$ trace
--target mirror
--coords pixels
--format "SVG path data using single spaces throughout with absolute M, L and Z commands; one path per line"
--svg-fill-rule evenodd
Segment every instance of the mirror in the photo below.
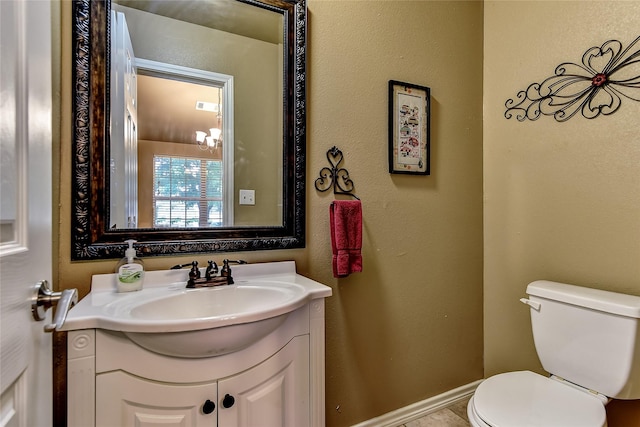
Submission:
M 117 258 L 123 256 L 126 238 L 137 239 L 136 250 L 143 256 L 297 248 L 305 246 L 305 92 L 306 0 L 200 0 L 176 2 L 157 0 L 76 0 L 73 4 L 73 59 L 72 260 Z M 160 105 L 170 97 L 170 107 L 183 103 L 190 106 L 185 113 L 165 112 Z M 195 86 L 195 98 L 188 100 L 186 87 L 171 89 L 176 84 Z M 120 46 L 129 36 L 131 53 Z M 147 86 L 156 81 L 172 87 Z M 198 125 L 199 115 L 207 119 Z

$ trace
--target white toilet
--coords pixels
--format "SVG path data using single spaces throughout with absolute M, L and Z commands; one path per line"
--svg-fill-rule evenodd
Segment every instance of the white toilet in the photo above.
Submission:
M 478 427 L 571 427 L 607 426 L 605 406 L 609 398 L 626 399 L 640 399 L 640 297 L 546 281 L 536 281 L 527 286 L 529 298 L 520 300 L 530 306 L 534 343 L 543 368 L 552 375 L 548 377 L 528 371 L 513 372 L 496 375 L 485 380 L 480 384 L 468 404 L 467 411 L 471 425 Z

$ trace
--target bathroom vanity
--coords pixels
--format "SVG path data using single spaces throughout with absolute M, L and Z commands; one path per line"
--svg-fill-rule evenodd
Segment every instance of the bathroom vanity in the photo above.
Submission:
M 331 295 L 331 288 L 296 274 L 294 261 L 237 266 L 233 270 L 235 284 L 221 287 L 185 290 L 186 272 L 182 270 L 147 272 L 144 290 L 129 295 L 116 293 L 113 275 L 94 276 L 91 293 L 70 311 L 62 330 L 68 331 L 68 426 L 173 426 L 324 426 L 324 298 Z

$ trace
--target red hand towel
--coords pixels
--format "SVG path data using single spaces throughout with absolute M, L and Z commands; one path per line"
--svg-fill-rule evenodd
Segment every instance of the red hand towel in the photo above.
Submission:
M 331 237 L 333 256 L 333 273 L 336 278 L 348 276 L 351 273 L 362 271 L 362 257 L 361 253 L 362 239 L 362 210 L 361 201 L 357 200 L 336 200 L 330 206 L 330 217 Z

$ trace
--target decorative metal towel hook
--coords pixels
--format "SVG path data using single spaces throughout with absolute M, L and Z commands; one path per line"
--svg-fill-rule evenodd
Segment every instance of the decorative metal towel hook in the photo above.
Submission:
M 344 157 L 342 151 L 335 146 L 334 146 L 329 150 L 327 151 L 326 156 L 331 167 L 323 167 L 319 173 L 320 177 L 315 180 L 315 187 L 318 191 L 323 192 L 333 188 L 334 194 L 338 194 L 351 196 L 359 200 L 359 198 L 353 193 L 354 185 L 353 181 L 349 178 L 349 173 L 346 169 L 339 167 Z

